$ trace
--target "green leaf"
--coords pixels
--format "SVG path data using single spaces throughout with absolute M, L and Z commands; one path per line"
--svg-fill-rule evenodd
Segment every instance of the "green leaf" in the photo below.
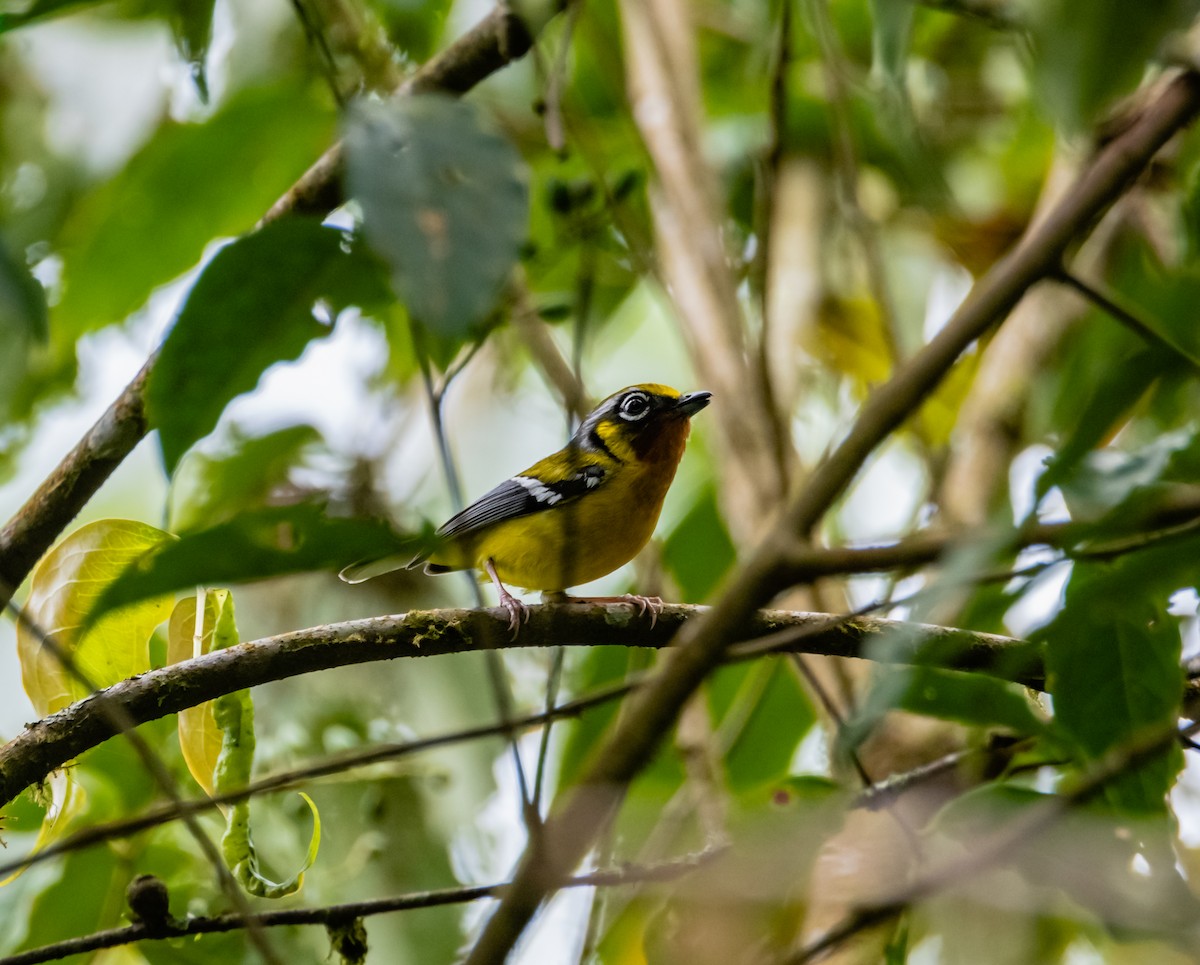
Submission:
M 869 736 L 884 716 L 895 709 L 978 727 L 1003 727 L 1022 735 L 1043 733 L 1046 725 L 1035 709 L 1024 687 L 988 676 L 950 671 L 928 666 L 899 667 L 889 666 L 878 671 L 871 689 L 853 717 L 848 719 L 839 736 L 841 748 L 853 749 Z
M 736 550 L 721 518 L 714 488 L 709 486 L 701 492 L 696 502 L 666 539 L 664 550 L 664 564 L 679 587 L 683 602 L 701 602 L 707 599 L 736 560 Z
M 284 428 L 259 437 L 245 438 L 235 436 L 231 451 L 216 455 L 193 451 L 180 463 L 171 487 L 169 506 L 169 529 L 178 533 L 201 530 L 229 520 L 246 511 L 263 507 L 273 490 L 287 482 L 289 470 L 297 463 L 304 451 L 320 441 L 320 434 L 313 426 L 301 424 Z
M 1196 477 L 1197 461 L 1200 456 L 1200 440 L 1193 426 L 1160 435 L 1147 445 L 1131 453 L 1109 448 L 1089 452 L 1068 476 L 1058 482 L 1074 521 L 1111 520 L 1115 527 L 1134 527 L 1144 516 L 1139 507 L 1151 505 L 1156 497 L 1170 491 L 1172 482 L 1189 482 Z
M 1179 713 L 1184 681 L 1181 659 L 1181 638 L 1176 619 L 1166 612 L 1165 595 L 1154 585 L 1161 578 L 1170 580 L 1161 552 L 1125 558 L 1115 564 L 1075 563 L 1062 611 L 1037 637 L 1046 641 L 1047 688 L 1053 697 L 1056 723 L 1088 760 L 1096 760 L 1149 734 L 1171 728 Z M 1109 799 L 1136 812 L 1160 812 L 1166 807 L 1166 795 L 1183 761 L 1178 748 L 1172 748 L 1112 783 Z
M 931 667 L 916 667 L 905 671 L 908 686 L 895 708 L 930 717 L 984 727 L 998 726 L 1007 728 L 1022 736 L 1041 733 L 1045 728 L 1045 722 L 1035 710 L 1035 706 L 1026 689 L 1016 684 L 985 676 L 944 670 Z
M 1034 85 L 1053 115 L 1069 127 L 1079 131 L 1089 126 L 1099 114 L 1118 97 L 1132 90 L 1142 77 L 1147 64 L 1170 32 L 1185 29 L 1198 9 L 1194 0 L 1145 0 L 1136 4 L 1119 0 L 1095 0 L 1084 5 L 1068 0 L 1025 0 L 1036 54 L 1033 60 Z
M 365 236 L 391 269 L 394 287 L 413 317 L 438 334 L 463 335 L 487 316 L 516 264 L 525 237 L 528 214 L 528 187 L 521 157 L 507 140 L 485 128 L 473 106 L 446 97 L 430 95 L 382 103 L 360 102 L 351 113 L 345 135 L 348 192 L 360 203 Z
M 34 571 L 24 611 L 28 621 L 19 625 L 17 645 L 24 687 L 39 715 L 49 715 L 91 692 L 89 687 L 69 673 L 43 643 L 41 634 L 49 635 L 94 686 L 102 688 L 149 669 L 148 640 L 152 631 L 168 617 L 172 603 L 157 592 L 142 594 L 133 605 L 112 613 L 109 607 L 102 618 L 85 622 L 85 617 L 134 560 L 171 542 L 171 535 L 140 522 L 105 518 L 88 524 L 70 534 L 45 556 Z
M 780 781 L 787 774 L 796 748 L 816 720 L 814 711 L 792 667 L 784 660 L 774 659 L 746 666 L 723 668 L 713 679 L 710 686 L 710 703 L 719 715 L 717 729 L 718 746 L 725 750 L 725 769 L 732 789 L 742 791 Z
M 350 560 L 396 553 L 414 545 L 380 521 L 329 517 L 320 505 L 303 504 L 289 507 L 273 507 L 247 513 L 219 525 L 185 535 L 136 559 L 95 601 L 86 619 L 91 624 L 118 606 L 199 585 L 222 585 L 259 580 L 279 575 L 322 570 L 336 571 Z
M 190 64 L 193 81 L 201 100 L 208 103 L 208 89 L 206 71 L 206 60 L 212 33 L 212 18 L 216 0 L 173 0 L 171 7 L 173 15 L 172 24 L 176 42 L 181 54 Z
M 146 412 L 151 426 L 159 430 L 164 464 L 170 475 L 187 449 L 214 428 L 225 407 L 235 396 L 253 389 L 269 365 L 297 358 L 311 340 L 330 334 L 332 319 L 318 321 L 317 310 L 337 312 L 350 303 L 377 304 L 382 294 L 374 263 L 356 248 L 350 248 L 344 233 L 307 219 L 282 219 L 225 247 L 211 261 L 193 287 L 162 348 L 146 387 Z
M 0 354 L 0 418 L 9 411 L 10 400 L 19 392 L 29 368 L 29 355 L 34 346 L 47 340 L 47 312 L 45 291 L 32 275 L 24 261 L 15 256 L 7 244 L 0 241 L 0 344 L 4 347 Z
M 71 336 L 122 319 L 143 303 L 152 290 L 195 265 L 209 241 L 242 233 L 287 189 L 330 141 L 334 120 L 326 109 L 290 85 L 241 92 L 204 124 L 165 123 L 158 133 L 112 180 L 85 196 L 73 209 L 62 233 L 64 296 L 53 312 L 55 325 Z

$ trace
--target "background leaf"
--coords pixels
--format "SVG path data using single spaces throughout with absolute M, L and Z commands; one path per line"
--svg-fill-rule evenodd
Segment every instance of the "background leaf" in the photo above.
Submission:
M 329 141 L 333 125 L 330 113 L 291 85 L 242 91 L 204 124 L 167 124 L 117 175 L 76 204 L 62 232 L 64 296 L 52 313 L 53 323 L 71 336 L 121 319 L 142 304 L 153 289 L 194 266 L 211 239 L 241 234 L 279 197 Z
M 462 335 L 485 318 L 514 267 L 527 230 L 529 196 L 523 161 L 506 139 L 486 129 L 472 105 L 433 94 L 384 103 L 360 102 L 351 114 L 345 133 L 348 191 L 361 205 L 364 231 L 370 243 L 391 268 L 394 287 L 413 317 L 442 335 Z
M 319 431 L 310 425 L 294 425 L 258 437 L 234 439 L 231 451 L 216 455 L 194 451 L 182 461 L 172 483 L 169 513 L 169 529 L 178 533 L 205 529 L 229 520 L 246 511 L 264 507 L 272 491 L 287 481 L 289 471 L 299 462 L 303 451 L 321 439 Z
M 381 296 L 373 263 L 353 249 L 342 232 L 309 220 L 284 218 L 223 248 L 202 272 L 167 337 L 147 385 L 146 406 L 149 423 L 158 430 L 166 472 L 173 473 L 186 449 L 213 429 L 229 400 L 253 388 L 270 364 L 297 358 L 310 341 L 330 334 L 333 317 L 318 320 L 317 311 L 336 313 L 351 303 L 376 304 Z

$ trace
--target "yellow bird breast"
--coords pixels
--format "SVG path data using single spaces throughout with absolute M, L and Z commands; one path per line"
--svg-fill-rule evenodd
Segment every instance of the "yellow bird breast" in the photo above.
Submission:
M 502 583 L 533 590 L 556 591 L 596 580 L 632 560 L 648 542 L 656 526 L 667 490 L 674 476 L 674 469 L 651 465 L 629 465 L 597 491 L 564 506 L 504 521 L 473 535 L 468 545 L 460 545 L 457 552 L 435 554 L 432 561 L 453 566 L 472 565 L 482 570 L 487 559 L 491 558 Z

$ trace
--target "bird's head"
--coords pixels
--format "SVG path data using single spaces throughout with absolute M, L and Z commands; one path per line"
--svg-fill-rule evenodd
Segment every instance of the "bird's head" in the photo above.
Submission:
M 690 418 L 709 404 L 711 392 L 700 391 L 683 394 L 666 385 L 647 383 L 627 387 L 607 397 L 581 423 L 574 440 L 579 447 L 603 450 L 622 461 L 656 461 L 660 459 L 679 459 L 690 428 Z

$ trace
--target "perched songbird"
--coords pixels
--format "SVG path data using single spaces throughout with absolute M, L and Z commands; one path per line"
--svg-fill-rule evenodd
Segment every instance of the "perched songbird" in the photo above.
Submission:
M 527 615 L 523 604 L 509 593 L 505 584 L 543 591 L 544 596 L 563 601 L 566 588 L 598 579 L 631 560 L 649 541 L 685 447 L 692 416 L 708 405 L 712 394 L 704 390 L 684 395 L 665 385 L 643 384 L 625 388 L 607 398 L 584 420 L 566 447 L 499 485 L 446 522 L 437 532 L 437 548 L 406 563 L 410 569 L 425 562 L 425 572 L 437 574 L 474 567 L 486 573 L 496 586 L 514 632 Z M 404 565 L 395 557 L 350 565 L 339 575 L 353 584 Z M 629 596 L 620 598 L 638 604 L 644 612 L 653 602 L 645 597 Z

